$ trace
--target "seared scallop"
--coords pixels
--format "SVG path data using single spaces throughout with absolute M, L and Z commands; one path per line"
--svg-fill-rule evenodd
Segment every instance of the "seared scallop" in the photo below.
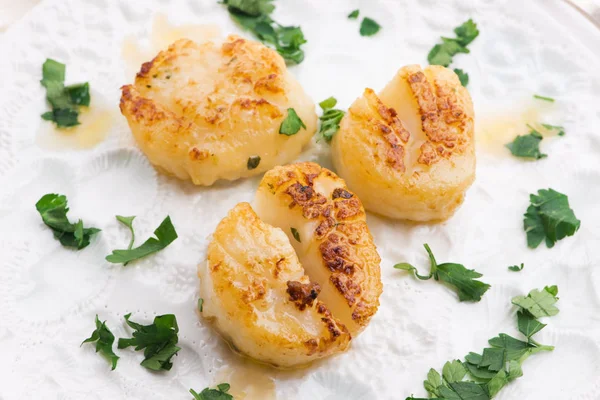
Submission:
M 286 235 L 279 229 L 265 223 L 257 216 L 248 203 L 240 203 L 219 223 L 208 249 L 207 262 L 200 265 L 201 295 L 204 300 L 202 313 L 204 317 L 213 320 L 215 328 L 239 351 L 255 359 L 281 367 L 300 365 L 344 350 L 348 347 L 351 336 L 342 322 L 335 318 L 320 298 L 321 289 L 319 284 L 309 279 Z
M 321 290 L 318 298 L 329 307 L 333 316 L 342 321 L 349 331 L 354 336 L 364 329 L 378 308 L 382 285 L 380 275 L 380 259 L 367 225 L 364 209 L 358 197 L 347 188 L 345 182 L 330 171 L 314 163 L 306 162 L 275 168 L 266 173 L 259 186 L 255 200 L 255 209 L 260 218 L 267 223 L 282 229 L 287 235 L 301 263 L 310 279 L 320 285 Z
M 293 76 L 287 71 L 284 60 L 277 52 L 257 42 L 230 35 L 223 43 L 212 42 L 196 43 L 186 39 L 176 41 L 165 51 L 160 52 L 153 60 L 142 65 L 133 85 L 127 85 L 122 88 L 120 107 L 139 146 L 153 164 L 160 169 L 181 179 L 191 179 L 196 185 L 210 185 L 220 179 L 231 180 L 260 174 L 273 167 L 294 160 L 316 131 L 317 118 L 314 104 Z M 279 133 L 280 127 L 291 107 L 306 126 L 290 137 Z
M 474 113 L 470 96 L 453 71 L 440 66 L 429 66 L 424 69 L 414 64 L 400 69 L 396 75 L 378 95 L 371 89 L 365 89 L 363 95 L 354 102 L 341 122 L 339 130 L 332 140 L 333 161 L 338 174 L 345 179 L 349 186 L 361 199 L 367 210 L 393 218 L 420 221 L 443 220 L 451 217 L 463 201 L 466 191 L 475 178 Z

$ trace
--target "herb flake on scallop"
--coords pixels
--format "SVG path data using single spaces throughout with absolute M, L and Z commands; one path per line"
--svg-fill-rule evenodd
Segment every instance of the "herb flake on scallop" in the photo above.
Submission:
M 175 240 L 176 240 L 178 236 L 169 216 L 168 215 L 154 232 L 156 238 L 152 237 L 147 240 L 141 245 L 135 248 L 131 248 L 119 250 L 113 250 L 112 254 L 107 256 L 106 260 L 112 263 L 122 263 L 125 265 L 131 261 L 139 259 L 151 254 L 159 251 L 165 248 Z M 124 217 L 127 218 L 131 218 L 131 223 L 134 217 Z M 132 232 L 132 239 L 133 237 L 133 229 L 131 226 Z
M 288 108 L 286 118 L 282 122 L 280 126 L 279 133 L 289 136 L 295 135 L 302 128 L 307 129 L 304 123 L 297 114 L 293 108 Z
M 62 245 L 66 247 L 72 247 L 80 250 L 86 247 L 90 244 L 91 237 L 101 230 L 97 228 L 84 228 L 81 220 L 74 224 L 70 222 L 67 217 L 68 208 L 66 196 L 57 194 L 45 194 L 36 204 L 36 209 L 40 214 L 45 225 L 52 229 L 55 239 L 59 240 Z
M 141 363 L 142 366 L 155 371 L 165 370 L 169 371 L 172 367 L 171 359 L 181 348 L 177 346 L 179 329 L 177 323 L 176 317 L 172 314 L 161 315 L 155 317 L 153 323 L 149 325 L 143 325 L 130 321 L 130 313 L 125 316 L 126 323 L 134 330 L 132 338 L 120 338 L 118 342 L 118 349 L 124 349 L 133 345 L 136 351 L 144 350 L 144 359 Z
M 379 32 L 381 28 L 381 26 L 374 20 L 370 18 L 366 17 L 362 20 L 360 27 L 359 32 L 361 36 L 372 36 Z
M 448 263 L 438 264 L 429 246 L 425 243 L 424 246 L 428 254 L 430 262 L 430 271 L 429 275 L 423 276 L 418 274 L 417 269 L 409 263 L 401 263 L 394 265 L 394 268 L 411 272 L 413 272 L 418 279 L 423 280 L 427 280 L 432 277 L 436 280 L 440 280 L 456 288 L 460 301 L 480 301 L 482 297 L 491 286 L 475 279 L 482 277 L 482 274 L 466 268 L 461 264 L 453 263 Z
M 95 320 L 96 329 L 92 333 L 90 337 L 84 340 L 81 344 L 82 345 L 86 343 L 96 343 L 96 352 L 99 353 L 111 363 L 111 370 L 115 369 L 119 358 L 112 349 L 115 338 L 111 331 L 106 326 L 106 321 L 102 322 L 99 319 L 97 314 Z
M 294 238 L 297 242 L 301 242 L 300 234 L 296 228 L 292 227 L 290 229 L 292 234 Z
M 261 159 L 261 157 L 259 156 L 252 156 L 248 158 L 247 163 L 247 168 L 248 170 L 252 170 L 258 167 L 260 163 Z
M 573 236 L 580 227 L 581 221 L 577 219 L 569 204 L 568 197 L 565 195 L 552 189 L 542 189 L 536 194 L 530 194 L 530 204 L 524 216 L 524 229 L 526 233 L 528 246 L 531 248 L 537 248 L 542 241 L 545 241 L 548 248 L 553 247 L 556 242 L 568 236 Z

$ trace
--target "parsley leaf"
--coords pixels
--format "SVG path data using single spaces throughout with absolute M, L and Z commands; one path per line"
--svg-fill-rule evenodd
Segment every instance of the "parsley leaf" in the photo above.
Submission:
M 361 36 L 372 36 L 376 34 L 381 28 L 381 27 L 377 22 L 370 18 L 366 17 L 362 20 L 359 32 Z
M 546 129 L 550 131 L 554 131 L 559 136 L 564 136 L 565 134 L 565 128 L 562 126 L 547 124 L 542 123 L 541 125 Z
M 135 216 L 131 216 L 127 217 L 117 215 L 116 218 L 118 221 L 122 223 L 128 227 L 131 233 L 131 239 L 128 246 L 128 250 L 132 248 L 135 240 L 135 235 L 134 230 L 132 225 L 135 218 Z
M 447 67 L 451 64 L 455 55 L 461 53 L 469 53 L 467 46 L 480 34 L 476 24 L 470 19 L 455 29 L 456 38 L 441 37 L 442 43 L 434 46 L 428 54 L 427 58 L 430 65 L 439 65 Z M 469 75 L 461 69 L 454 69 L 454 72 L 457 74 L 462 85 L 466 87 L 469 81 Z
M 476 23 L 474 23 L 472 19 L 470 19 L 464 23 L 460 26 L 454 29 L 457 39 L 456 39 L 461 46 L 465 47 L 469 45 L 479 35 L 479 31 Z
M 337 103 L 337 100 L 333 97 L 329 97 L 318 104 L 324 112 L 319 118 L 320 122 L 319 135 L 324 138 L 329 143 L 340 127 L 340 122 L 345 115 L 345 111 L 338 109 L 333 109 Z
M 469 75 L 461 69 L 459 69 L 455 68 L 454 71 L 457 75 L 460 81 L 462 86 L 465 87 L 468 85 L 469 79 Z
M 522 310 L 517 313 L 518 323 L 518 330 L 530 340 L 531 336 L 543 329 L 546 325 L 538 321 L 533 315 L 528 312 Z
M 577 231 L 581 225 L 581 221 L 577 219 L 572 209 L 570 208 L 567 196 L 552 189 L 540 189 L 537 195 L 533 194 L 530 195 L 530 204 L 524 216 L 524 229 L 526 233 L 528 246 L 535 249 L 544 239 L 548 248 L 553 247 L 556 242 L 568 236 L 573 236 Z
M 296 228 L 292 227 L 290 228 L 293 236 L 296 241 L 301 242 L 300 234 L 299 233 Z
M 275 8 L 270 0 L 224 0 L 222 3 L 228 6 L 228 10 L 232 18 L 238 22 L 241 26 L 253 32 L 255 36 L 265 43 L 273 45 L 278 53 L 284 58 L 286 62 L 299 64 L 304 60 L 304 52 L 301 48 L 302 44 L 307 42 L 300 27 L 290 26 L 283 26 L 274 21 L 269 15 Z
M 36 209 L 40 214 L 44 223 L 52 229 L 55 239 L 59 240 L 62 245 L 66 247 L 73 247 L 81 250 L 89 245 L 92 236 L 100 231 L 100 229 L 94 228 L 83 228 L 83 224 L 80 219 L 76 224 L 70 223 L 66 215 L 69 210 L 66 197 L 58 194 L 45 194 L 36 204 Z
M 521 263 L 519 267 L 518 265 L 509 266 L 508 269 L 515 272 L 519 272 L 523 270 L 524 266 L 524 263 Z
M 542 290 L 534 289 L 526 296 L 517 296 L 512 299 L 512 303 L 522 308 L 535 318 L 546 317 L 556 315 L 559 311 L 555 304 L 558 300 L 557 293 L 558 295 L 558 290 L 557 286 L 547 286 Z
M 261 157 L 259 156 L 252 156 L 248 158 L 247 163 L 247 168 L 248 170 L 252 170 L 258 167 L 259 163 L 260 165 Z
M 350 19 L 357 19 L 359 15 L 359 9 L 355 9 L 357 10 L 354 10 L 349 14 L 347 18 Z
M 503 333 L 489 340 L 490 347 L 483 350 L 482 354 L 471 352 L 465 356 L 465 361 L 454 360 L 445 364 L 441 375 L 434 369 L 430 369 L 424 382 L 424 387 L 430 396 L 430 400 L 489 400 L 498 394 L 502 388 L 515 379 L 523 376 L 522 363 L 531 355 L 541 351 L 552 351 L 555 347 L 541 345 L 533 340 L 532 336 L 546 326 L 538 322 L 532 314 L 522 309 L 518 314 L 518 321 L 519 331 L 527 337 L 527 342 L 512 337 Z M 558 289 L 555 285 L 544 289 L 551 295 L 556 296 Z M 405 400 L 427 400 L 425 399 L 418 399 L 411 396 Z M 464 380 L 467 376 L 472 377 L 476 381 Z
M 162 370 L 170 370 L 172 366 L 171 358 L 181 349 L 177 346 L 178 338 L 178 327 L 175 315 L 169 314 L 154 317 L 153 324 L 144 326 L 129 320 L 131 314 L 126 314 L 125 319 L 128 325 L 135 330 L 132 338 L 120 338 L 118 342 L 118 348 L 123 349 L 134 345 L 136 351 L 144 349 L 144 359 L 140 364 L 149 369 L 157 371 Z
M 533 98 L 549 102 L 555 102 L 555 99 L 550 97 L 534 94 Z
M 283 121 L 280 126 L 279 133 L 284 135 L 291 136 L 297 133 L 302 128 L 306 129 L 306 127 L 302 120 L 299 117 L 293 108 L 288 108 L 287 111 L 288 112 L 287 116 Z
M 192 389 L 190 389 L 190 393 L 194 396 L 194 400 L 233 400 L 233 396 L 227 393 L 231 386 L 227 383 L 222 383 L 217 385 L 217 389 L 213 389 L 207 388 L 203 389 L 202 392 L 198 393 Z
M 456 288 L 460 301 L 480 301 L 482 297 L 491 286 L 475 279 L 483 275 L 473 270 L 466 269 L 462 264 L 450 263 L 444 263 L 438 265 L 432 252 L 428 245 L 423 244 L 429 256 L 430 262 L 430 274 L 427 276 L 422 276 L 418 274 L 416 268 L 410 264 L 406 263 L 395 264 L 393 268 L 414 272 L 417 278 L 423 280 L 429 280 L 432 276 L 436 280 L 440 280 Z
M 135 248 L 132 248 L 120 250 L 113 250 L 112 254 L 107 256 L 106 260 L 112 263 L 121 263 L 126 264 L 131 261 L 142 258 L 148 255 L 159 251 L 163 249 L 173 242 L 178 236 L 172 223 L 168 215 L 154 232 L 156 238 L 152 237 L 147 240 L 141 245 Z
M 90 102 L 89 83 L 77 84 L 65 87 L 64 85 L 66 66 L 63 64 L 51 59 L 47 59 L 42 66 L 42 79 L 40 82 L 46 89 L 46 97 L 52 108 L 52 110 L 42 114 L 42 119 L 55 122 L 58 127 L 70 127 L 78 125 L 79 106 L 89 106 Z
M 100 322 L 97 314 L 95 320 L 96 329 L 92 332 L 91 336 L 83 341 L 81 345 L 88 343 L 96 342 L 96 353 L 100 352 L 101 355 L 111 362 L 112 367 L 111 370 L 116 368 L 119 357 L 113 352 L 112 347 L 115 337 L 106 326 L 106 321 Z
M 540 143 L 544 137 L 536 130 L 531 130 L 528 135 L 518 136 L 512 142 L 505 145 L 511 152 L 514 156 L 524 158 L 528 158 L 539 159 L 547 157 L 547 155 L 542 153 L 539 148 Z
M 203 310 L 203 305 L 204 301 L 203 298 L 199 298 L 198 301 L 198 309 L 201 313 Z

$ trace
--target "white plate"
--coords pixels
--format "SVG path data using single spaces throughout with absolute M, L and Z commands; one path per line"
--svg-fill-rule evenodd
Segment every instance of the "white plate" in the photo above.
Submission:
M 195 314 L 198 289 L 195 266 L 204 258 L 209 234 L 234 203 L 252 200 L 258 178 L 201 189 L 157 174 L 137 148 L 117 108 L 120 85 L 133 81 L 131 48 L 142 48 L 152 33 L 152 21 L 161 14 L 174 24 L 216 24 L 224 33 L 239 32 L 223 7 L 212 0 L 162 1 L 57 0 L 43 2 L 5 34 L 0 43 L 0 288 L 0 398 L 8 400 L 34 396 L 46 399 L 189 399 L 188 388 L 201 389 L 228 379 L 234 392 L 247 391 L 247 399 L 266 399 L 276 391 L 278 399 L 402 399 L 411 394 L 425 395 L 422 383 L 429 368 L 482 349 L 488 339 L 501 332 L 516 333 L 515 311 L 510 305 L 511 297 L 548 284 L 560 285 L 560 312 L 539 335 L 539 341 L 557 346 L 553 353 L 537 354 L 524 363 L 524 376 L 504 389 L 496 399 L 596 399 L 600 397 L 600 272 L 596 271 L 600 257 L 600 198 L 599 69 L 600 33 L 586 18 L 559 1 L 467 0 L 276 1 L 276 19 L 285 24 L 300 24 L 307 38 L 305 62 L 291 69 L 316 102 L 334 94 L 344 108 L 368 86 L 379 90 L 404 63 L 424 63 L 430 47 L 471 16 L 482 30 L 468 54 L 457 56 L 454 66 L 469 71 L 480 131 L 477 179 L 460 211 L 446 223 L 434 225 L 393 222 L 369 215 L 369 222 L 382 257 L 383 293 L 379 313 L 347 353 L 293 373 L 251 367 L 233 353 Z M 122 315 L 133 311 L 135 320 L 150 321 L 156 314 L 175 313 L 179 321 L 181 350 L 170 372 L 151 373 L 139 366 L 141 354 L 125 349 L 114 372 L 90 345 L 78 346 L 91 333 L 96 312 L 120 338 L 129 334 Z M 39 83 L 42 63 L 48 56 L 67 63 L 67 82 L 89 81 L 93 90 L 92 109 L 82 143 L 68 138 L 51 147 L 48 125 L 39 116 L 45 109 L 43 90 Z M 554 248 L 527 249 L 521 220 L 528 203 L 528 194 L 549 186 L 567 194 L 582 227 L 574 237 L 563 240 Z M 429 242 L 439 261 L 455 261 L 481 272 L 492 287 L 479 304 L 459 303 L 453 291 L 437 283 L 417 281 L 391 267 L 395 262 L 408 261 L 427 269 L 422 243 Z M 33 204 L 48 191 L 67 194 L 72 215 L 104 230 L 89 247 L 79 253 L 62 248 L 42 223 Z M 146 238 L 168 213 L 181 237 L 164 251 L 125 268 L 104 262 L 106 254 L 128 242 L 128 232 L 113 219 L 115 214 L 135 215 L 138 238 Z M 524 120 L 527 116 L 566 126 L 567 136 L 544 140 L 543 149 L 550 157 L 534 163 L 512 158 L 502 146 L 524 123 L 514 121 L 498 129 L 500 122 Z M 359 22 L 347 20 L 346 15 L 357 7 L 384 27 L 374 38 L 358 36 Z M 314 144 L 301 156 L 330 167 L 327 144 Z M 531 99 L 533 92 L 557 98 L 551 108 Z M 524 262 L 525 270 L 519 273 L 508 272 L 507 266 Z M 122 58 L 124 45 L 131 54 Z M 99 139 L 95 147 L 81 148 Z

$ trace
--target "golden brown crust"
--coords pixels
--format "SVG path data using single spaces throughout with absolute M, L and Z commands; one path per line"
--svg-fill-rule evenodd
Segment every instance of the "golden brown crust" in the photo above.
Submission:
M 407 73 L 406 78 L 417 101 L 422 122 L 422 128 L 429 141 L 424 143 L 421 147 L 421 152 L 418 162 L 429 166 L 443 158 L 449 158 L 455 154 L 460 154 L 464 151 L 465 139 L 458 134 L 456 130 L 450 129 L 450 125 L 455 124 L 463 126 L 466 122 L 467 117 L 458 102 L 456 92 L 449 87 L 435 84 L 435 89 L 423 71 Z
M 289 294 L 291 302 L 294 302 L 297 308 L 302 311 L 308 306 L 312 306 L 319 293 L 321 290 L 319 284 L 310 282 L 308 283 L 303 283 L 296 281 L 287 281 L 287 293 Z
M 379 306 L 378 298 L 381 292 L 379 265 L 380 260 L 374 245 L 366 223 L 366 216 L 360 200 L 346 188 L 342 180 L 330 171 L 314 163 L 306 162 L 276 168 L 266 174 L 260 186 L 269 188 L 269 193 L 276 196 L 292 212 L 300 212 L 303 218 L 313 221 L 318 221 L 313 232 L 322 263 L 322 267 L 327 269 L 330 283 L 352 310 L 353 318 L 358 324 L 366 324 Z M 336 186 L 327 197 L 320 192 L 318 186 L 323 180 L 335 182 Z
M 221 45 L 210 42 L 198 44 L 186 39 L 178 40 L 151 60 L 143 64 L 136 76 L 134 84 L 123 86 L 120 102 L 121 113 L 126 117 L 136 140 L 151 162 L 167 172 L 183 179 L 190 179 L 197 184 L 208 185 L 219 179 L 232 179 L 259 174 L 287 159 L 293 159 L 312 135 L 317 126 L 313 103 L 286 69 L 285 63 L 279 54 L 260 43 L 231 35 Z M 278 134 L 279 126 L 285 117 L 287 108 L 294 108 L 307 127 L 292 137 Z M 261 156 L 260 167 L 247 170 L 247 158 L 253 155 Z

